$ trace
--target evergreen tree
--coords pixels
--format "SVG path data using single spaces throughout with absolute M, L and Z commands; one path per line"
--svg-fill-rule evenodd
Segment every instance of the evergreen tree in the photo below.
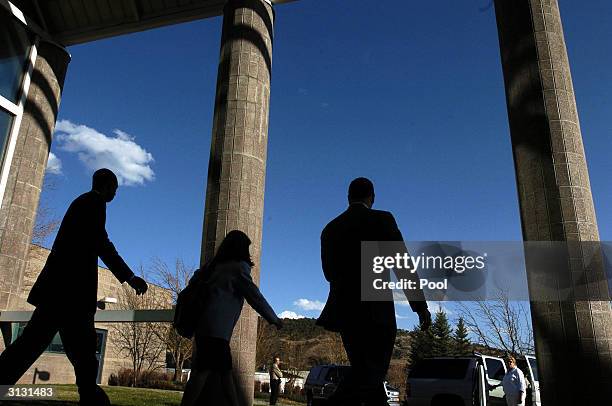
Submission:
M 431 334 L 433 335 L 432 350 L 432 356 L 449 356 L 454 354 L 452 331 L 446 314 L 440 307 L 436 313 L 434 321 L 431 328 Z
M 415 327 L 411 333 L 412 340 L 411 338 L 410 358 L 408 364 L 409 368 L 413 368 L 420 360 L 424 358 L 431 357 L 432 355 L 433 336 L 431 333 L 431 329 L 427 331 L 421 331 L 419 327 Z
M 471 343 L 468 337 L 468 331 L 466 326 L 462 317 L 460 317 L 457 324 L 454 334 L 454 344 L 455 348 L 454 355 L 459 356 L 466 356 L 471 354 Z

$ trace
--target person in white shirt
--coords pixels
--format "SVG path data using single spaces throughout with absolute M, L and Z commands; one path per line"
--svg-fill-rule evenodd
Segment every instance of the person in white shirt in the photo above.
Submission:
M 502 381 L 502 386 L 505 394 L 506 400 L 508 406 L 522 406 L 525 404 L 526 390 L 526 381 L 523 373 L 516 365 L 516 359 L 509 354 L 505 359 L 507 371 Z

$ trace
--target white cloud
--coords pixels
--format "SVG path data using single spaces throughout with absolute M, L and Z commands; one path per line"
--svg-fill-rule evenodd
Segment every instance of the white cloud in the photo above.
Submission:
M 113 135 L 106 135 L 84 125 L 75 124 L 68 120 L 59 120 L 56 126 L 55 133 L 59 148 L 65 151 L 76 153 L 80 161 L 90 170 L 96 170 L 103 167 L 110 169 L 117 175 L 120 184 L 129 186 L 134 185 L 142 185 L 148 181 L 153 181 L 155 176 L 154 172 L 150 166 L 154 160 L 152 154 L 135 142 L 135 138 L 118 129 L 113 130 Z
M 452 302 L 438 301 L 428 301 L 428 308 L 432 315 L 432 316 L 441 308 L 447 315 L 451 315 L 455 314 L 452 304 Z M 406 299 L 401 292 L 394 291 L 394 298 L 395 304 L 401 306 L 406 307 L 410 307 L 409 303 Z
M 322 311 L 325 305 L 325 304 L 317 300 L 312 300 L 301 298 L 294 302 L 294 305 L 305 311 L 311 311 L 315 310 L 318 311 Z
M 433 317 L 435 313 L 436 312 L 440 309 L 445 312 L 447 316 L 449 315 L 453 315 L 454 313 L 450 305 L 450 303 L 438 301 L 428 301 L 428 307 Z
M 48 173 L 58 175 L 62 173 L 62 163 L 60 159 L 54 154 L 53 153 L 49 153 L 46 170 Z
M 286 310 L 279 314 L 278 315 L 279 318 L 292 319 L 301 319 L 305 318 L 305 316 L 298 314 L 292 311 Z

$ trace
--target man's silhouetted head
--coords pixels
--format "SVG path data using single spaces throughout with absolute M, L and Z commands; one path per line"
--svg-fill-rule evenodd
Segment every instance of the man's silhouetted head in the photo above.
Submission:
M 349 204 L 358 203 L 362 203 L 371 208 L 374 202 L 375 195 L 373 183 L 369 179 L 362 177 L 360 177 L 355 179 L 350 183 L 348 191 L 348 198 Z
M 93 174 L 92 185 L 92 189 L 101 195 L 106 202 L 112 201 L 116 194 L 118 186 L 118 181 L 116 176 L 111 170 L 104 168 L 98 170 Z

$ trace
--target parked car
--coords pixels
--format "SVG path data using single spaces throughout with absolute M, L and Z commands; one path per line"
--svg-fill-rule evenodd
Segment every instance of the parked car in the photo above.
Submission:
M 405 404 L 409 406 L 506 406 L 503 389 L 500 385 L 506 371 L 506 366 L 501 358 L 477 354 L 466 357 L 439 357 L 423 359 L 410 371 L 407 381 Z M 517 359 L 518 366 L 523 372 L 527 381 L 527 406 L 540 406 L 540 401 L 537 369 L 534 356 Z
M 304 389 L 306 394 L 308 406 L 320 406 L 329 405 L 328 399 L 334 393 L 342 379 L 344 379 L 350 370 L 350 366 L 342 365 L 319 365 L 312 368 L 309 373 L 304 385 Z M 384 382 L 384 389 L 387 394 L 389 406 L 400 406 L 399 390 Z

